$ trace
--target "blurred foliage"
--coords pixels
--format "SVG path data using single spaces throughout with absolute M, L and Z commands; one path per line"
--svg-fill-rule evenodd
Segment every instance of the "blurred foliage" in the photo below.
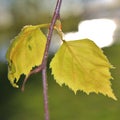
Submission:
M 66 18 L 61 20 L 62 24 L 62 26 L 63 32 L 76 31 L 78 31 L 78 25 L 81 20 L 82 20 L 82 15 L 81 17 L 75 16 L 76 17 L 72 16 L 70 16 Z

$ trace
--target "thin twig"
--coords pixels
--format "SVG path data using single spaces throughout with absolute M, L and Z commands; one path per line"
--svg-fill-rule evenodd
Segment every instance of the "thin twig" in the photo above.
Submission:
M 31 71 L 30 72 L 25 78 L 22 84 L 21 91 L 23 92 L 25 88 L 25 85 L 30 75 L 31 76 L 33 74 L 37 73 L 42 70 L 43 66 L 41 64 L 40 66 L 36 68 Z
M 47 81 L 46 66 L 48 56 L 48 52 L 50 45 L 51 40 L 54 27 L 56 20 L 60 18 L 60 9 L 62 1 L 63 0 L 57 0 L 56 8 L 55 8 L 52 20 L 49 28 L 49 32 L 48 33 L 46 46 L 43 59 L 42 61 L 42 65 L 44 66 L 42 70 L 42 74 L 43 84 L 43 88 L 44 102 L 44 106 L 45 116 L 45 120 L 49 120 L 50 118 L 49 117 L 48 102 L 47 86 Z
M 47 88 L 48 90 L 47 83 L 47 77 L 46 70 L 47 72 L 46 68 L 46 66 L 42 71 L 42 75 L 43 85 L 43 89 L 44 103 L 44 110 L 45 116 L 45 120 L 49 120 L 50 118 L 49 119 L 49 114 L 48 101 L 48 95 Z

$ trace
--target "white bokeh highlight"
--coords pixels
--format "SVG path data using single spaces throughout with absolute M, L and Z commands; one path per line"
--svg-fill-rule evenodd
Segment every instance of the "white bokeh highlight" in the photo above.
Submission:
M 65 40 L 75 40 L 87 38 L 92 40 L 100 47 L 105 47 L 111 45 L 113 42 L 113 38 L 114 32 L 117 26 L 115 22 L 113 20 L 109 19 L 93 19 L 91 20 L 86 20 L 80 23 L 78 28 L 78 32 L 72 32 L 65 34 Z

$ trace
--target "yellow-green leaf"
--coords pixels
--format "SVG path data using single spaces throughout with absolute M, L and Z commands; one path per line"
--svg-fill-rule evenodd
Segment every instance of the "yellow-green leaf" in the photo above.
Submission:
M 113 67 L 112 66 L 109 62 L 106 56 L 104 55 L 102 50 L 96 46 L 96 45 L 93 41 L 86 39 L 82 39 L 84 40 L 68 41 L 64 41 L 62 45 L 58 51 L 55 55 L 50 64 L 50 66 L 52 69 L 52 73 L 57 83 L 61 85 L 64 84 L 68 86 L 70 88 L 76 93 L 76 91 L 81 90 L 87 93 L 88 94 L 92 92 L 99 93 L 101 93 L 110 97 L 116 100 L 116 98 L 113 92 L 112 92 L 110 80 L 108 80 L 112 78 L 109 69 Z
M 8 61 L 9 66 L 8 73 L 8 78 L 13 86 L 16 87 L 18 87 L 19 86 L 15 84 L 17 83 L 19 79 L 21 74 L 28 75 L 30 71 L 32 68 L 41 64 L 45 47 L 46 42 L 46 38 L 45 36 L 40 29 L 40 25 L 36 26 L 28 25 L 30 26 L 25 26 L 21 31 L 17 37 L 13 40 L 7 52 L 6 57 Z

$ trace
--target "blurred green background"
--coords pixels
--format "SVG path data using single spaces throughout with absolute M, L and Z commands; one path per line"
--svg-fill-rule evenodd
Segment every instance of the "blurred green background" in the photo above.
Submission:
M 61 18 L 63 29 L 65 33 L 72 31 L 77 31 L 78 26 L 79 22 L 88 19 L 102 18 L 106 18 L 115 19 L 117 22 L 117 30 L 115 31 L 114 40 L 115 41 L 113 45 L 103 48 L 104 52 L 108 57 L 110 61 L 116 68 L 116 69 L 111 70 L 114 80 L 111 81 L 114 92 L 118 99 L 118 101 L 115 101 L 110 98 L 104 96 L 100 94 L 96 94 L 92 93 L 89 96 L 84 93 L 80 91 L 75 95 L 69 88 L 65 86 L 61 87 L 55 82 L 51 73 L 50 69 L 48 69 L 48 92 L 49 104 L 50 116 L 51 120 L 120 120 L 120 106 L 120 54 L 119 21 L 119 17 L 118 12 L 120 9 L 119 0 L 113 0 L 114 2 L 112 4 L 112 0 L 68 0 L 70 1 L 63 0 L 61 11 Z M 42 89 L 42 84 L 41 73 L 36 74 L 31 76 L 28 81 L 26 85 L 25 91 L 22 93 L 20 89 L 16 89 L 11 86 L 7 78 L 7 62 L 5 59 L 5 54 L 8 47 L 11 39 L 12 39 L 19 33 L 21 28 L 25 25 L 29 24 L 36 25 L 34 24 L 46 23 L 50 22 L 54 8 L 57 0 L 0 0 L 0 120 L 43 120 L 44 118 L 43 96 Z M 53 55 L 54 51 L 52 51 L 48 61 L 50 61 Z M 21 86 L 24 76 L 22 76 L 19 83 Z M 53 36 L 53 44 L 55 44 L 55 38 Z

